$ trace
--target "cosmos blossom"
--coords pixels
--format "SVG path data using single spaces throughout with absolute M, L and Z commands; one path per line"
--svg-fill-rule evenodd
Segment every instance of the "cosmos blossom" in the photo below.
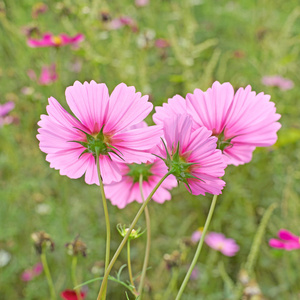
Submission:
M 239 88 L 235 94 L 231 83 L 222 83 L 216 82 L 206 92 L 196 89 L 193 94 L 187 94 L 186 101 L 182 96 L 177 95 L 170 99 L 167 104 L 157 108 L 153 118 L 156 124 L 161 124 L 166 117 L 175 114 L 187 114 L 191 116 L 194 122 L 193 128 L 196 129 L 203 126 L 212 131 L 212 134 L 218 138 L 218 148 L 222 150 L 226 163 L 231 164 L 238 165 L 250 162 L 252 158 L 252 154 L 256 147 L 272 146 L 277 141 L 277 132 L 281 127 L 280 123 L 276 122 L 281 117 L 276 112 L 275 104 L 270 101 L 270 96 L 263 93 L 256 94 L 249 85 L 245 88 Z
M 38 47 L 59 47 L 64 46 L 69 44 L 76 45 L 84 40 L 84 35 L 82 34 L 78 34 L 72 37 L 68 35 L 63 33 L 58 35 L 54 35 L 51 33 L 47 33 L 43 35 L 41 39 L 38 39 L 28 38 L 27 42 L 28 46 L 35 48 Z
M 120 164 L 119 168 L 120 168 L 122 176 L 122 180 L 105 186 L 105 191 L 107 198 L 111 200 L 112 204 L 117 206 L 121 209 L 125 207 L 128 204 L 134 201 L 141 203 L 143 202 L 139 187 L 139 180 L 140 174 L 143 174 L 143 182 L 142 186 L 144 199 L 146 199 L 162 177 L 168 172 L 167 168 L 164 162 L 159 159 L 155 159 L 154 161 L 142 164 Z M 161 203 L 171 199 L 171 193 L 168 191 L 177 186 L 177 182 L 174 176 L 169 175 L 163 182 L 152 197 L 154 201 Z
M 269 245 L 274 248 L 283 249 L 290 251 L 291 250 L 300 249 L 300 237 L 293 234 L 289 231 L 285 229 L 281 229 L 278 233 L 278 236 L 280 240 L 276 239 L 273 239 L 273 238 L 269 240 Z
M 218 251 L 219 251 L 226 256 L 233 256 L 239 251 L 239 247 L 236 243 L 234 239 L 228 238 L 226 238 L 223 234 L 215 232 L 211 232 L 206 235 L 205 240 L 206 244 L 210 247 Z
M 43 272 L 43 267 L 42 263 L 39 262 L 31 268 L 27 269 L 22 273 L 21 278 L 24 282 L 30 281 L 34 278 L 39 275 Z
M 9 113 L 15 106 L 14 102 L 10 101 L 8 102 L 7 102 L 2 105 L 0 105 L 0 128 L 5 124 L 9 124 L 13 122 L 13 118 L 7 115 L 9 114 Z
M 61 298 L 65 300 L 79 300 L 78 298 L 75 290 L 70 290 L 68 289 L 61 292 Z M 86 296 L 87 293 L 85 291 L 81 291 L 80 294 L 82 300 L 84 300 Z
M 211 136 L 212 132 L 203 127 L 193 130 L 193 122 L 191 117 L 187 115 L 176 115 L 164 121 L 164 142 L 158 148 L 158 153 L 165 161 L 170 171 L 174 170 L 173 174 L 176 176 L 177 180 L 184 182 L 189 191 L 195 195 L 209 193 L 219 195 L 225 184 L 225 182 L 218 177 L 223 177 L 226 166 L 221 151 L 216 149 L 217 143 L 217 137 Z
M 30 69 L 27 73 L 30 78 L 30 79 L 35 80 L 41 85 L 49 85 L 54 82 L 58 79 L 58 75 L 56 71 L 56 66 L 55 64 L 51 64 L 50 66 L 46 65 L 42 66 L 41 74 L 40 75 L 39 79 L 37 79 L 37 77 L 34 71 L 35 70 Z
M 265 85 L 268 86 L 274 86 L 278 87 L 282 90 L 289 90 L 293 88 L 294 86 L 294 82 L 291 80 L 278 75 L 274 75 L 276 76 L 265 76 L 263 77 L 261 82 Z
M 69 106 L 76 118 L 71 115 L 53 97 L 49 98 L 49 104 L 47 108 L 48 115 L 42 115 L 38 125 L 40 126 L 37 137 L 40 142 L 40 149 L 47 154 L 46 159 L 50 163 L 50 167 L 60 170 L 60 174 L 73 178 L 80 178 L 85 172 L 85 181 L 89 184 L 99 184 L 95 159 L 97 151 L 99 151 L 99 159 L 102 179 L 104 183 L 108 184 L 115 181 L 120 181 L 122 177 L 121 172 L 117 163 L 123 160 L 127 163 L 145 163 L 153 157 L 149 150 L 160 141 L 162 131 L 160 126 L 151 126 L 144 128 L 126 130 L 131 126 L 140 122 L 149 114 L 153 106 L 148 100 L 148 96 L 141 96 L 141 93 L 136 93 L 134 87 L 129 87 L 122 83 L 117 86 L 109 96 L 106 84 L 98 84 L 93 81 L 82 84 L 76 80 L 73 86 L 66 88 L 66 99 Z

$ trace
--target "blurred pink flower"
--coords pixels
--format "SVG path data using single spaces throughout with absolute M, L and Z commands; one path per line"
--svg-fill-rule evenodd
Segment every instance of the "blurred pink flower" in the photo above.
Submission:
M 43 267 L 42 263 L 39 262 L 31 268 L 27 269 L 22 273 L 21 278 L 24 282 L 30 281 L 34 278 L 39 275 L 43 272 Z
M 214 232 L 211 232 L 206 235 L 205 240 L 206 244 L 210 247 L 214 249 L 219 251 L 226 256 L 233 256 L 239 251 L 239 247 L 236 243 L 234 239 L 228 238 L 226 238 L 223 234 Z
M 194 231 L 191 237 L 192 242 L 197 243 L 200 239 L 202 235 L 202 228 L 197 229 L 199 230 Z
M 135 5 L 139 7 L 147 6 L 148 5 L 150 1 L 148 0 L 135 0 Z
M 82 34 L 78 34 L 73 37 L 68 36 L 68 35 L 63 33 L 57 36 L 56 36 L 51 33 L 47 33 L 43 35 L 41 39 L 38 39 L 28 38 L 27 42 L 28 46 L 35 48 L 36 47 L 57 47 L 64 46 L 70 44 L 77 46 L 76 45 L 84 40 L 84 35 Z
M 61 298 L 65 300 L 79 300 L 78 298 L 75 290 L 68 290 L 68 289 L 61 292 Z M 80 295 L 82 300 L 84 300 L 86 296 L 87 293 L 84 291 L 80 291 Z
M 31 79 L 36 81 L 41 85 L 49 85 L 54 82 L 58 79 L 58 75 L 56 72 L 56 65 L 54 64 L 50 64 L 52 65 L 44 65 L 42 68 L 40 77 L 38 80 L 34 71 L 35 70 L 30 69 L 27 73 L 30 78 Z
M 135 21 L 135 20 L 128 16 L 121 16 L 121 17 L 113 19 L 108 23 L 108 29 L 112 30 L 116 30 L 125 26 L 127 26 L 131 28 L 133 32 L 136 32 L 138 29 L 137 25 Z
M 48 6 L 45 3 L 39 2 L 35 4 L 32 8 L 32 18 L 36 19 L 38 16 L 39 15 L 44 13 L 48 10 Z
M 282 125 L 276 121 L 280 119 L 280 115 L 276 113 L 275 104 L 270 101 L 270 96 L 263 93 L 256 94 L 255 92 L 251 91 L 251 87 L 241 88 L 234 94 L 234 89 L 230 83 L 222 83 L 216 82 L 205 92 L 196 88 L 193 94 L 187 94 L 186 99 L 178 95 L 175 96 L 161 107 L 156 107 L 156 112 L 153 117 L 157 125 L 161 124 L 165 118 L 175 115 L 188 113 L 194 121 L 193 130 L 203 126 L 212 131 L 212 134 L 218 138 L 218 149 L 222 150 L 226 164 L 240 165 L 251 161 L 253 152 L 256 147 L 272 146 L 277 141 L 277 132 Z
M 119 168 L 121 171 L 122 181 L 105 185 L 105 191 L 107 198 L 111 200 L 111 203 L 121 209 L 125 207 L 128 204 L 134 201 L 141 203 L 143 202 L 141 196 L 139 186 L 139 175 L 143 173 L 143 195 L 145 200 L 159 181 L 168 171 L 167 167 L 163 161 L 159 159 L 152 161 L 145 164 L 119 164 Z M 152 198 L 155 202 L 161 203 L 171 199 L 171 193 L 168 191 L 177 186 L 177 182 L 174 176 L 168 176 L 154 194 Z
M 289 231 L 285 229 L 281 229 L 278 233 L 278 238 L 279 236 L 280 240 L 274 239 L 270 239 L 269 241 L 269 245 L 274 248 L 283 249 L 288 250 L 288 251 L 296 249 L 300 249 L 300 237 L 293 234 Z
M 159 38 L 161 39 L 156 39 L 155 42 L 155 47 L 160 48 L 166 48 L 170 46 L 170 43 L 165 39 Z
M 274 76 L 264 76 L 262 79 L 262 83 L 267 86 L 274 86 L 278 87 L 282 90 L 289 90 L 293 88 L 294 86 L 294 85 L 293 81 L 282 77 L 283 76 L 276 75 Z
M 9 113 L 15 106 L 14 102 L 10 101 L 8 102 L 7 102 L 2 105 L 0 105 L 0 128 L 5 124 L 11 124 L 13 122 L 13 118 L 10 116 L 8 116 Z
M 73 86 L 66 88 L 66 99 L 69 106 L 76 118 L 69 114 L 53 97 L 49 98 L 49 104 L 47 108 L 48 115 L 42 115 L 38 125 L 40 126 L 37 137 L 40 142 L 40 149 L 47 154 L 46 159 L 50 163 L 50 167 L 60 170 L 60 174 L 73 178 L 80 178 L 85 172 L 85 181 L 89 184 L 99 184 L 95 158 L 97 149 L 99 149 L 101 174 L 105 184 L 122 180 L 121 171 L 117 163 L 122 161 L 119 157 L 123 158 L 125 163 L 145 163 L 153 157 L 149 150 L 158 143 L 162 134 L 161 126 L 153 126 L 131 130 L 126 129 L 144 120 L 154 107 L 148 100 L 148 96 L 141 97 L 141 93 L 136 93 L 134 87 L 128 87 L 123 83 L 119 84 L 109 96 L 106 84 L 98 84 L 93 81 L 82 84 L 76 80 Z
M 192 194 L 196 195 L 208 193 L 220 195 L 225 183 L 220 177 L 224 176 L 226 165 L 223 159 L 223 156 L 220 150 L 216 149 L 217 143 L 217 138 L 212 136 L 210 131 L 203 127 L 201 127 L 196 130 L 192 130 L 193 121 L 189 115 L 174 115 L 169 118 L 164 120 L 164 138 L 168 154 L 162 142 L 158 149 L 158 154 L 168 162 L 168 157 L 170 157 L 172 162 L 170 169 L 173 165 L 179 171 L 176 176 L 178 180 L 184 182 L 186 186 Z

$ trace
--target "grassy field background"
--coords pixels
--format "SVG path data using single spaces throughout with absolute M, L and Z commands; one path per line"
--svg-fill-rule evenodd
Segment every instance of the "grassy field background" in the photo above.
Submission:
M 10 114 L 19 120 L 0 129 L 0 247 L 12 255 L 10 262 L 0 269 L 0 298 L 4 300 L 25 299 L 50 299 L 47 283 L 42 274 L 26 284 L 20 277 L 24 270 L 39 261 L 30 238 L 32 232 L 44 230 L 55 240 L 55 251 L 47 254 L 57 293 L 72 286 L 70 271 L 71 260 L 63 246 L 78 234 L 88 247 L 87 258 L 78 258 L 78 280 L 83 282 L 100 275 L 92 272 L 94 264 L 104 259 L 105 225 L 98 186 L 88 186 L 83 179 L 73 180 L 58 174 L 45 160 L 45 154 L 40 151 L 36 137 L 40 115 L 44 113 L 48 97 L 53 96 L 67 109 L 64 93 L 66 87 L 73 84 L 75 80 L 105 82 L 111 91 L 120 82 L 135 86 L 137 90 L 150 95 L 154 105 L 160 105 L 175 94 L 185 95 L 197 88 L 205 90 L 216 80 L 222 82 L 229 81 L 236 88 L 250 84 L 255 91 L 270 94 L 282 116 L 278 142 L 271 148 L 255 150 L 252 162 L 238 167 L 228 166 L 224 179 L 227 184 L 218 202 L 210 230 L 224 233 L 228 237 L 234 238 L 240 246 L 240 251 L 231 259 L 205 246 L 198 265 L 199 277 L 189 283 L 183 299 L 235 299 L 238 286 L 239 271 L 244 268 L 262 217 L 271 204 L 278 203 L 263 233 L 251 279 L 259 285 L 265 299 L 300 299 L 299 250 L 288 252 L 270 248 L 267 241 L 276 235 L 280 228 L 286 228 L 299 235 L 300 193 L 300 124 L 299 119 L 300 71 L 300 7 L 298 1 L 245 1 L 166 0 L 160 1 L 151 0 L 148 6 L 138 7 L 131 1 L 45 1 L 49 10 L 34 20 L 30 14 L 37 1 L 1 1 L 0 2 L 0 102 L 13 101 L 16 107 Z M 152 202 L 149 206 L 152 225 L 152 247 L 145 299 L 174 299 L 196 247 L 182 247 L 184 238 L 189 237 L 199 226 L 203 226 L 211 200 L 210 196 L 202 197 L 189 195 L 182 186 L 173 190 L 173 199 L 162 205 Z M 66 33 L 73 35 L 79 32 L 85 34 L 85 39 L 76 50 L 69 46 L 58 48 L 31 48 L 27 46 L 23 26 L 36 26 L 41 32 Z M 112 249 L 116 249 L 121 239 L 115 227 L 117 223 L 129 224 L 139 207 L 136 202 L 121 210 L 109 204 L 112 229 Z M 38 74 L 43 64 L 56 63 L 59 80 L 48 86 L 42 86 L 28 78 L 27 71 L 32 68 Z M 134 19 L 138 27 L 136 33 L 129 26 L 109 31 L 100 14 L 108 13 L 113 19 L 126 15 Z M 295 86 L 291 90 L 283 91 L 275 87 L 266 87 L 260 82 L 264 75 L 278 75 L 294 80 Z M 141 270 L 144 252 L 145 235 L 132 243 L 132 257 L 133 271 L 136 275 Z M 186 256 L 179 266 L 168 271 L 163 258 L 165 253 L 171 254 L 176 249 Z M 123 286 L 109 282 L 108 299 L 126 299 Z M 96 299 L 99 282 L 90 283 L 87 299 Z M 163 49 L 154 46 L 155 39 L 166 39 L 171 46 Z M 113 270 L 118 270 L 126 261 L 125 250 Z M 45 204 L 51 209 L 45 214 L 39 213 L 40 204 Z M 122 277 L 126 282 L 128 276 L 125 270 Z M 24 94 L 24 87 L 29 88 L 30 93 Z M 138 223 L 144 228 L 144 219 Z

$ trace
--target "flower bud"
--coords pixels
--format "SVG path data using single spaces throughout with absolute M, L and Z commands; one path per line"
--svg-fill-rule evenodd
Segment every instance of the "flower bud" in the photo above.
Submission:
M 43 231 L 38 231 L 40 232 L 35 232 L 31 234 L 31 237 L 34 242 L 34 245 L 36 250 L 38 254 L 42 254 L 43 248 L 45 247 L 49 247 L 52 252 L 54 249 L 54 243 L 50 235 Z

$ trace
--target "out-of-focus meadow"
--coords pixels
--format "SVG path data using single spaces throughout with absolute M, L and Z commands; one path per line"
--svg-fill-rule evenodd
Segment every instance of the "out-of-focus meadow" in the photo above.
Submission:
M 299 250 L 291 251 L 277 250 L 268 246 L 268 240 L 277 235 L 279 228 L 286 228 L 299 235 L 300 193 L 300 124 L 299 119 L 300 83 L 300 8 L 298 1 L 235 1 L 179 0 L 159 1 L 151 0 L 146 6 L 137 6 L 133 0 L 113 1 L 45 1 L 48 10 L 37 15 L 31 14 L 39 2 L 31 0 L 23 1 L 0 1 L 0 105 L 12 100 L 16 107 L 10 112 L 13 122 L 0 127 L 0 248 L 11 255 L 10 261 L 0 268 L 0 298 L 4 300 L 25 299 L 50 299 L 47 282 L 42 274 L 27 282 L 21 280 L 21 274 L 39 261 L 31 239 L 32 232 L 43 230 L 50 234 L 55 243 L 55 252 L 46 252 L 57 292 L 73 287 L 71 280 L 71 260 L 64 246 L 78 235 L 88 246 L 88 257 L 78 259 L 78 281 L 83 282 L 100 276 L 105 247 L 105 226 L 99 187 L 87 185 L 82 178 L 75 180 L 62 176 L 45 161 L 45 154 L 40 151 L 36 137 L 40 115 L 46 112 L 47 98 L 53 96 L 67 109 L 64 92 L 75 80 L 103 82 L 112 90 L 120 81 L 135 86 L 137 90 L 149 95 L 154 105 L 160 105 L 176 94 L 184 96 L 196 88 L 207 89 L 216 80 L 222 82 L 229 81 L 236 88 L 250 84 L 255 91 L 270 94 L 282 116 L 278 142 L 273 147 L 255 150 L 251 163 L 237 167 L 228 166 L 225 177 L 226 186 L 218 201 L 210 230 L 223 233 L 237 242 L 241 250 L 233 257 L 227 257 L 205 246 L 197 267 L 197 274 L 189 283 L 182 299 L 235 299 L 238 289 L 246 295 L 259 286 L 264 299 L 300 299 Z M 152 226 L 152 243 L 149 269 L 147 276 L 145 299 L 175 299 L 173 292 L 179 287 L 196 247 L 185 242 L 199 226 L 203 226 L 212 196 L 191 196 L 181 186 L 172 191 L 173 199 L 161 205 L 152 201 L 149 206 Z M 27 36 L 37 37 L 45 32 L 66 33 L 72 36 L 82 32 L 86 39 L 77 46 L 30 48 L 27 44 Z M 108 203 L 112 227 L 112 250 L 116 249 L 121 238 L 114 226 L 119 223 L 129 224 L 140 206 L 134 202 L 121 211 Z M 136 276 L 141 271 L 144 254 L 145 235 L 131 243 L 133 272 Z M 272 203 L 278 203 L 276 208 L 260 233 L 261 241 L 257 238 L 258 253 L 254 260 L 248 256 L 264 213 Z M 269 75 L 279 75 L 294 81 L 294 87 L 288 90 L 263 85 L 262 78 Z M 42 86 L 39 78 L 42 66 L 55 63 L 58 79 Z M 124 286 L 109 281 L 108 299 L 126 299 Z M 182 257 L 171 269 L 166 267 L 165 254 L 173 254 L 178 250 Z M 96 281 L 88 285 L 87 299 L 96 299 L 100 282 Z M 250 275 L 251 281 L 243 286 L 241 272 L 252 263 L 254 268 Z M 123 251 L 112 274 L 126 263 L 126 251 Z M 143 229 L 145 225 L 143 217 L 138 223 Z M 122 279 L 127 280 L 127 273 L 123 270 Z

